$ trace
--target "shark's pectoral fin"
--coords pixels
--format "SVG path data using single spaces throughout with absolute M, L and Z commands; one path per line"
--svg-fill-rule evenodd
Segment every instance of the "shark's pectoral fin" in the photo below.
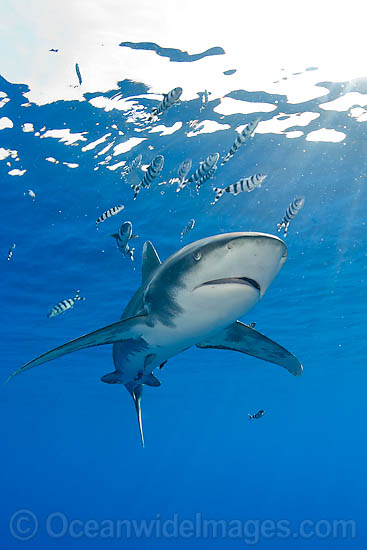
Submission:
M 8 378 L 7 382 L 15 376 L 23 372 L 36 366 L 81 349 L 96 346 L 113 343 L 129 339 L 140 337 L 140 331 L 145 321 L 145 315 L 139 315 L 107 326 L 73 340 L 58 347 L 42 355 L 21 367 Z
M 303 369 L 301 364 L 297 358 L 280 345 L 253 329 L 242 323 L 237 321 L 221 332 L 215 334 L 209 339 L 198 344 L 197 347 L 202 348 L 209 348 L 222 349 L 236 351 L 253 356 L 266 361 L 277 364 L 285 368 L 293 375 L 298 376 L 301 374 Z

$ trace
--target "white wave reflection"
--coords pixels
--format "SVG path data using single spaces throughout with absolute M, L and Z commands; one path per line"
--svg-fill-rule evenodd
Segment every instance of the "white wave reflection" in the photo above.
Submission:
M 182 128 L 182 123 L 183 122 L 179 121 L 172 125 L 174 126 L 168 127 L 162 124 L 154 127 L 151 129 L 149 133 L 159 133 L 160 131 L 160 136 L 165 135 L 170 135 Z
M 105 142 L 110 135 L 111 137 L 111 133 L 108 133 L 106 134 L 100 138 L 82 147 L 81 151 L 83 152 L 88 151 L 93 149 L 98 145 Z
M 4 117 L 0 118 L 0 130 L 6 129 L 9 128 L 13 128 L 13 122 L 7 117 Z
M 350 108 L 355 106 L 359 106 L 363 107 L 367 105 L 367 94 L 363 94 L 359 92 L 348 92 L 343 95 L 332 101 L 324 103 L 319 105 L 320 108 L 326 110 L 332 110 L 341 112 L 346 111 Z
M 27 133 L 32 132 L 34 132 L 34 128 L 32 123 L 24 123 L 22 126 L 22 128 L 23 132 Z
M 0 160 L 4 160 L 10 156 L 11 158 L 16 159 L 18 156 L 18 152 L 15 150 L 10 149 L 6 149 L 2 147 L 0 147 Z
M 357 122 L 367 122 L 367 110 L 364 109 L 360 107 L 356 107 L 350 110 L 350 115 L 351 117 L 356 119 Z
M 8 174 L 11 176 L 20 176 L 25 175 L 23 174 L 27 171 L 26 169 L 22 170 L 18 169 L 13 169 L 8 172 Z
M 331 129 L 322 128 L 315 131 L 310 132 L 306 137 L 306 141 L 323 142 L 332 142 L 336 143 L 344 140 L 347 134 Z
M 113 156 L 117 156 L 118 155 L 129 151 L 141 143 L 141 142 L 146 140 L 148 138 L 135 138 L 133 137 L 115 146 L 113 150 L 114 150 Z
M 222 130 L 226 130 L 232 127 L 228 124 L 221 124 L 215 121 L 211 120 L 204 120 L 195 126 L 193 130 L 187 133 L 187 137 L 193 137 L 199 135 L 199 134 L 212 133 Z
M 264 134 L 268 133 L 283 134 L 286 129 L 296 126 L 306 126 L 319 117 L 320 117 L 320 113 L 308 112 L 298 113 L 290 114 L 280 113 L 271 119 L 266 121 L 261 121 L 257 127 L 254 133 Z M 237 129 L 239 131 L 244 127 L 242 126 Z
M 262 112 L 270 112 L 278 108 L 277 106 L 269 103 L 263 103 L 251 102 L 243 100 L 239 100 L 227 97 L 224 97 L 219 105 L 212 109 L 219 114 L 225 115 L 238 114 L 248 114 Z
M 83 135 L 88 133 L 87 132 L 75 133 L 71 133 L 70 129 L 56 129 L 52 130 L 47 130 L 44 134 L 39 137 L 42 138 L 54 138 L 59 139 L 60 142 L 65 142 L 66 145 L 71 145 L 80 141 L 85 141 L 88 139 Z

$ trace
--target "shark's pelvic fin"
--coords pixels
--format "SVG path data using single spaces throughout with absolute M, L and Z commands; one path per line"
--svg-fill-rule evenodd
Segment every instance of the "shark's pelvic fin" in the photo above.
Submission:
M 142 259 L 142 284 L 144 284 L 147 279 L 151 277 L 152 274 L 159 265 L 161 265 L 161 261 L 155 248 L 150 241 L 146 241 L 143 246 Z
M 154 387 L 159 387 L 161 383 L 160 382 L 153 374 L 146 374 L 148 375 L 144 375 L 141 380 L 142 384 L 143 384 Z
M 11 374 L 7 381 L 8 382 L 15 376 L 23 372 L 36 366 L 81 349 L 100 345 L 109 344 L 140 336 L 139 332 L 139 328 L 144 323 L 145 315 L 139 315 L 107 326 L 73 340 L 58 347 L 42 355 L 23 366 Z
M 209 348 L 222 349 L 236 351 L 253 356 L 266 361 L 277 364 L 285 368 L 292 374 L 297 376 L 301 375 L 303 368 L 298 359 L 284 348 L 275 342 L 253 329 L 242 323 L 237 321 L 222 331 L 214 334 L 211 338 L 198 344 L 197 347 L 202 348 Z

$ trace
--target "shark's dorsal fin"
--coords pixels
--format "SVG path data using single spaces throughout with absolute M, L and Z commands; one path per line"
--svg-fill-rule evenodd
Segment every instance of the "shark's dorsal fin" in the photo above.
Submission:
M 296 376 L 301 375 L 303 369 L 302 366 L 296 357 L 281 346 L 260 333 L 241 322 L 237 321 L 226 328 L 222 331 L 216 333 L 206 340 L 197 344 L 198 348 L 209 348 L 222 349 L 236 351 L 253 356 L 266 361 L 277 364 L 285 368 L 292 374 Z
M 144 284 L 148 278 L 150 278 L 155 270 L 161 263 L 160 259 L 156 250 L 152 243 L 150 241 L 146 241 L 143 246 L 142 259 L 142 284 Z

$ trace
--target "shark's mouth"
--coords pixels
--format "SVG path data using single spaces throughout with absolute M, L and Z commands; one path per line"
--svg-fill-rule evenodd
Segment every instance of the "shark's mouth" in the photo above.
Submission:
M 261 291 L 260 285 L 256 280 L 246 277 L 233 277 L 229 278 L 222 278 L 205 282 L 195 288 L 198 288 L 204 286 L 210 285 L 233 284 L 240 284 L 250 286 L 254 288 L 259 292 Z

